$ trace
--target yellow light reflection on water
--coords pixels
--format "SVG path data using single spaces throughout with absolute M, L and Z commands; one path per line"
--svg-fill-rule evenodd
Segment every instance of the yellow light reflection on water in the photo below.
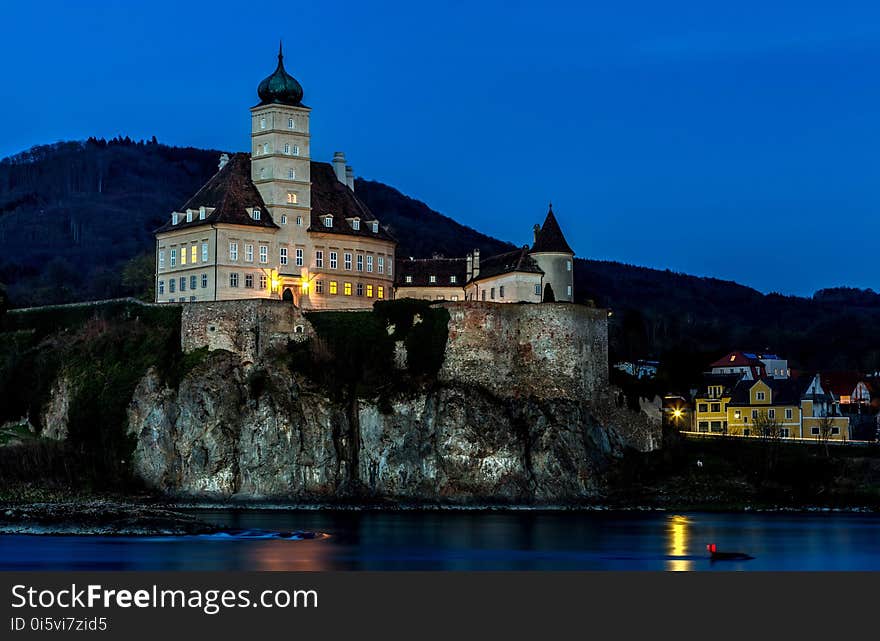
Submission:
M 667 554 L 671 557 L 667 563 L 667 570 L 672 571 L 688 571 L 692 569 L 693 563 L 692 559 L 673 557 L 687 557 L 690 534 L 689 530 L 690 526 L 690 522 L 688 518 L 680 515 L 669 516 L 667 527 Z

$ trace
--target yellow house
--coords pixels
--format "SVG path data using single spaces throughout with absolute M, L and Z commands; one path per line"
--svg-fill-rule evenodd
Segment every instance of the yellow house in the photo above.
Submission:
M 757 380 L 742 380 L 734 388 L 727 412 L 728 434 L 743 436 L 768 436 L 784 438 L 802 438 L 800 398 L 796 382 L 791 380 L 762 378 Z
M 722 434 L 727 433 L 728 427 L 728 418 L 727 411 L 731 398 L 733 388 L 739 381 L 741 374 L 707 374 L 704 378 L 702 389 L 695 398 L 694 403 L 695 407 L 693 429 L 698 432 Z
M 731 435 L 730 436 L 843 440 L 849 439 L 849 418 L 835 414 L 833 399 L 823 390 L 819 374 L 807 379 L 776 379 L 764 377 L 752 381 L 741 374 L 706 374 L 701 392 L 695 398 L 694 424 L 692 429 L 698 432 Z

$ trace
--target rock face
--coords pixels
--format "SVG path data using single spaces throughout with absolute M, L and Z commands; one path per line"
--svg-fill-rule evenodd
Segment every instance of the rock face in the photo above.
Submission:
M 611 402 L 586 403 L 565 399 L 502 398 L 480 387 L 461 383 L 438 382 L 382 402 L 370 400 L 334 402 L 282 366 L 257 361 L 252 368 L 231 352 L 217 351 L 185 377 L 176 391 L 163 386 L 152 371 L 141 381 L 129 410 L 129 429 L 136 437 L 135 468 L 147 483 L 172 495 L 220 498 L 277 498 L 305 502 L 362 501 L 399 501 L 408 503 L 553 504 L 590 500 L 602 494 L 604 471 L 626 444 L 644 448 L 653 427 L 637 414 L 619 409 Z

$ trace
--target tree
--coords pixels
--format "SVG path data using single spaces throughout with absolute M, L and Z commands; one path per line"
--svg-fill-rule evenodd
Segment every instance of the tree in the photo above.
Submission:
M 122 270 L 121 283 L 126 294 L 151 303 L 155 300 L 155 258 L 152 252 L 147 252 L 134 257 L 125 264 Z
M 770 417 L 769 412 L 765 411 L 759 411 L 757 417 L 754 419 L 753 424 L 758 437 L 768 445 L 766 449 L 768 470 L 773 471 L 778 457 L 778 449 L 780 441 L 782 437 L 782 430 L 781 425 L 775 417 Z
M 2 317 L 6 312 L 8 308 L 9 304 L 8 296 L 7 295 L 5 286 L 0 282 L 0 317 Z
M 547 283 L 544 288 L 543 302 L 554 302 L 556 301 L 554 292 L 552 287 L 550 283 Z
M 826 413 L 825 415 L 820 418 L 818 425 L 819 429 L 819 434 L 817 435 L 817 439 L 823 446 L 824 452 L 826 459 L 829 455 L 828 442 L 833 432 L 834 424 L 834 417 Z

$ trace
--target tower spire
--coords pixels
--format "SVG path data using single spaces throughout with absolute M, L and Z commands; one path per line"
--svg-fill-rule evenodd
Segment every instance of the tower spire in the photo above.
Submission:
M 283 49 L 282 47 L 283 43 L 282 39 L 279 39 L 279 50 L 278 54 L 279 62 L 282 61 L 283 57 Z

